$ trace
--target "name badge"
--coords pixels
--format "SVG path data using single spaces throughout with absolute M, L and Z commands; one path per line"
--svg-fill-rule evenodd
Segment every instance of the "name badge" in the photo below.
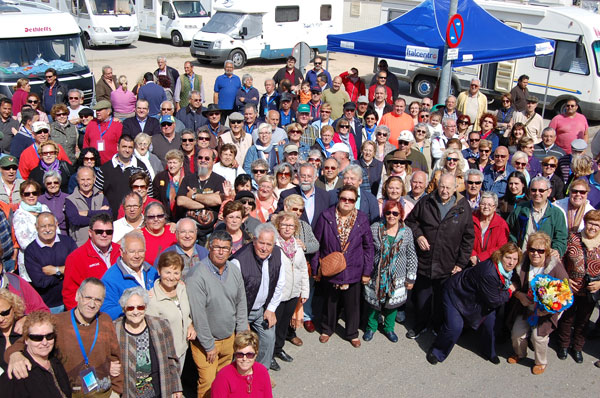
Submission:
M 79 373 L 81 381 L 82 388 L 84 393 L 88 393 L 93 392 L 99 389 L 98 381 L 93 367 L 88 367 L 84 369 Z
M 100 140 L 97 143 L 97 148 L 99 152 L 101 152 L 105 150 L 105 146 L 104 141 Z

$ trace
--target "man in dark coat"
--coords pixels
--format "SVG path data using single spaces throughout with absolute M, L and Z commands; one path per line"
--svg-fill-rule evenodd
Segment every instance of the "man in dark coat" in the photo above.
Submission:
M 370 186 L 363 186 L 363 170 L 358 164 L 350 164 L 343 170 L 343 185 L 351 185 L 356 187 L 359 191 L 358 210 L 363 211 L 368 217 L 371 224 L 379 219 L 379 205 L 377 199 L 370 191 Z M 336 189 L 329 192 L 329 206 L 337 205 L 339 189 Z
M 123 127 L 122 134 L 131 136 L 133 139 L 141 132 L 148 134 L 150 136 L 161 134 L 161 129 L 159 121 L 155 118 L 149 116 L 149 104 L 147 100 L 139 99 L 136 104 L 135 116 L 128 118 L 123 121 Z
M 448 278 L 467 267 L 474 242 L 474 229 L 470 205 L 464 197 L 456 194 L 456 177 L 451 174 L 443 174 L 440 178 L 437 190 L 418 201 L 406 220 L 406 224 L 411 228 L 414 236 L 418 259 L 418 265 L 417 278 L 413 292 L 416 299 L 416 308 L 417 320 L 415 326 L 406 334 L 407 338 L 415 339 L 425 330 L 431 321 L 434 332 L 439 332 L 442 319 L 442 287 Z

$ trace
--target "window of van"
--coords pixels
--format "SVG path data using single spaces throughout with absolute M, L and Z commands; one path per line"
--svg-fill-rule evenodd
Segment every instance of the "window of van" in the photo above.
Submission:
M 389 9 L 388 12 L 388 16 L 387 20 L 388 22 L 393 20 L 405 14 L 407 12 L 403 10 Z
M 275 12 L 275 22 L 277 23 L 290 22 L 294 22 L 299 21 L 299 6 L 282 6 L 280 7 L 276 7 Z
M 332 18 L 332 6 L 328 4 L 322 4 L 320 8 L 320 20 L 323 21 L 330 21 Z
M 143 3 L 144 9 L 152 10 L 153 8 L 153 0 L 143 0 Z
M 595 41 L 592 45 L 592 50 L 596 65 L 596 72 L 600 77 L 600 41 Z
M 556 40 L 555 45 L 554 64 L 553 62 L 552 70 L 583 75 L 589 75 L 589 67 L 585 50 L 582 46 L 581 54 L 577 54 L 577 43 L 575 42 Z M 538 56 L 535 60 L 534 66 L 546 69 L 550 67 L 550 63 L 552 59 L 552 55 L 547 55 L 545 56 Z

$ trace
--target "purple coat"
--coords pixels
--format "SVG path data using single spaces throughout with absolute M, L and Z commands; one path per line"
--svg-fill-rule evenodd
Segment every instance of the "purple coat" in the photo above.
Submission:
M 365 213 L 358 211 L 357 218 L 349 236 L 349 243 L 345 256 L 347 266 L 345 270 L 335 276 L 327 278 L 323 277 L 324 280 L 334 284 L 349 284 L 359 282 L 362 276 L 370 276 L 373 268 L 374 252 L 373 240 L 368 218 Z M 336 207 L 331 207 L 321 213 L 314 230 L 315 236 L 320 243 L 320 248 L 311 261 L 312 274 L 317 275 L 319 264 L 319 259 L 324 257 L 333 252 L 342 250 L 337 229 L 337 225 L 335 217 Z

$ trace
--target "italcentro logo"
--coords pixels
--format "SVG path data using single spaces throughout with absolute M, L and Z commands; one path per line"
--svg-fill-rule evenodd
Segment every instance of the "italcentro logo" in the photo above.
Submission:
M 25 33 L 44 32 L 48 32 L 52 31 L 51 27 L 35 27 L 31 28 L 25 27 Z
M 412 46 L 407 46 L 406 51 L 405 60 L 417 61 L 427 63 L 436 64 L 438 57 L 438 49 L 424 47 Z

